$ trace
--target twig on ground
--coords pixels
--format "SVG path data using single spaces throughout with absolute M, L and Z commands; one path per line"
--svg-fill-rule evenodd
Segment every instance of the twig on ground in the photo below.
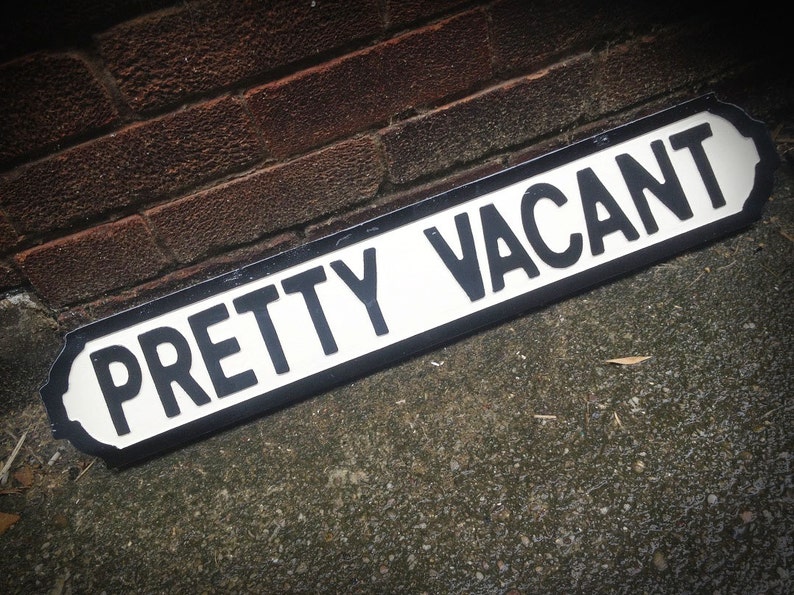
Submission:
M 8 480 L 8 476 L 10 469 L 22 446 L 27 436 L 27 432 L 24 432 L 18 441 L 16 445 L 11 454 L 0 471 L 0 485 L 5 485 Z
M 97 459 L 93 459 L 76 477 L 74 481 L 78 480 L 93 466 Z

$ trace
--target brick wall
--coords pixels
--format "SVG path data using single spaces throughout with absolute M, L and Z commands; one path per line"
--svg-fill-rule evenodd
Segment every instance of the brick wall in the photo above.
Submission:
M 789 68 L 777 28 L 784 20 L 766 9 L 732 14 L 696 3 L 548 1 L 290 0 L 254 1 L 80 0 L 64 3 L 29 0 L 12 4 L 0 34 L 0 292 L 30 290 L 67 321 L 82 322 L 158 296 L 505 167 L 512 163 L 707 91 L 736 102 L 772 125 L 792 104 Z

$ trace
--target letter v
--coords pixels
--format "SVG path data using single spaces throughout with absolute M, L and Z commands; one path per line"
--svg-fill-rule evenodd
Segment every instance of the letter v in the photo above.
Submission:
M 435 226 L 423 231 L 425 235 L 453 276 L 472 302 L 485 297 L 484 286 L 469 218 L 467 213 L 461 213 L 454 218 L 458 235 L 460 239 L 462 257 L 459 259 Z

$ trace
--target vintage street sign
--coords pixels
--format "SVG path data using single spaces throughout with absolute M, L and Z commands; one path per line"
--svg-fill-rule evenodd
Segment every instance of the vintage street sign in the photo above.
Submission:
M 771 191 L 778 156 L 763 125 L 710 94 L 354 227 L 71 332 L 41 391 L 56 438 L 67 438 L 84 452 L 101 457 L 111 466 L 122 467 L 358 377 L 483 326 L 514 316 L 743 228 L 757 219 Z

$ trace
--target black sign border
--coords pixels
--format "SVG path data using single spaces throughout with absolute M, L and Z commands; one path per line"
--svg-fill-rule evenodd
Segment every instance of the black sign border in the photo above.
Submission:
M 109 467 L 124 468 L 313 396 L 490 326 L 582 292 L 743 229 L 757 220 L 772 189 L 774 171 L 779 164 L 779 158 L 765 126 L 735 105 L 718 100 L 714 94 L 708 94 L 583 140 L 476 181 L 428 198 L 365 222 L 155 300 L 89 324 L 66 334 L 64 347 L 54 363 L 40 393 L 50 417 L 54 438 L 70 440 L 80 451 L 102 458 Z M 305 378 L 211 414 L 122 449 L 99 442 L 89 435 L 79 423 L 68 419 L 63 401 L 72 364 L 90 340 L 136 324 L 300 264 L 311 259 L 372 238 L 436 212 L 461 204 L 485 194 L 590 155 L 698 113 L 706 111 L 726 119 L 743 135 L 754 141 L 760 157 L 752 190 L 741 212 L 537 289 Z

